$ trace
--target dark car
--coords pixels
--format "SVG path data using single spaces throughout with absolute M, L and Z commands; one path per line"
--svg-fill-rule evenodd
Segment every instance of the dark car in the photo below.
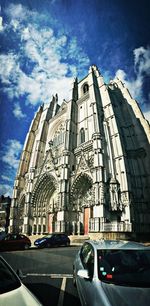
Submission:
M 43 237 L 36 240 L 35 239 L 34 245 L 38 247 L 39 248 L 49 247 L 56 246 L 68 246 L 70 245 L 70 241 L 69 237 L 65 234 L 61 233 L 52 233 L 54 234 L 49 234 L 45 236 L 43 236 Z
M 0 242 L 0 249 L 1 251 L 10 250 L 27 249 L 31 246 L 31 242 L 29 238 L 26 236 L 22 234 L 16 234 L 8 233 Z

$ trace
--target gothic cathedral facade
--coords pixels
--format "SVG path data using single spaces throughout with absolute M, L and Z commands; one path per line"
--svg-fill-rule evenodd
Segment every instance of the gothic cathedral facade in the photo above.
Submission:
M 144 117 L 138 105 L 122 82 L 118 79 L 112 81 L 108 84 L 105 84 L 102 76 L 95 65 L 90 67 L 88 75 L 80 81 L 75 79 L 72 90 L 72 98 L 69 102 L 64 100 L 60 107 L 58 103 L 58 95 L 54 96 L 49 104 L 42 105 L 35 115 L 28 132 L 20 160 L 19 168 L 15 179 L 11 209 L 10 231 L 20 231 L 27 234 L 40 234 L 50 232 L 66 232 L 70 234 L 100 234 L 104 237 L 108 237 L 108 234 L 133 235 L 150 233 L 150 126 Z

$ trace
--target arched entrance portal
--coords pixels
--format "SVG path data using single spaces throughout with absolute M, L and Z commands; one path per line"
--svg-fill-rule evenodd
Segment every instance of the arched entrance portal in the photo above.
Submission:
M 33 216 L 33 220 L 32 233 L 35 234 L 39 234 L 48 232 L 52 232 L 54 231 L 55 221 L 57 221 L 58 201 L 58 188 L 56 180 L 52 175 L 48 175 L 46 174 L 42 176 L 34 190 L 32 200 Z
M 91 177 L 85 173 L 81 173 L 76 179 L 72 187 L 71 194 L 72 209 L 76 212 L 76 227 L 75 231 L 79 234 L 80 233 L 88 234 L 89 230 L 89 219 L 92 218 L 93 214 L 94 195 L 93 194 L 93 182 Z

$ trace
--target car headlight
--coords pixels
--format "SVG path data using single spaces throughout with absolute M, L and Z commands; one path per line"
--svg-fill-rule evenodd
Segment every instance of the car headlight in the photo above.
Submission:
M 42 243 L 47 241 L 44 239 L 40 240 L 39 243 Z

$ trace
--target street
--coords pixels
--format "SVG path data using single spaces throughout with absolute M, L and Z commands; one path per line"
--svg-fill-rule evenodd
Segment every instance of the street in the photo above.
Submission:
M 12 267 L 16 271 L 20 269 L 25 277 L 22 280 L 25 285 L 31 290 L 44 306 L 81 306 L 78 296 L 77 291 L 74 287 L 72 283 L 72 267 L 74 259 L 79 247 L 73 246 L 69 247 L 50 248 L 40 249 L 31 249 L 27 251 L 20 251 L 2 252 L 1 254 L 4 258 Z

